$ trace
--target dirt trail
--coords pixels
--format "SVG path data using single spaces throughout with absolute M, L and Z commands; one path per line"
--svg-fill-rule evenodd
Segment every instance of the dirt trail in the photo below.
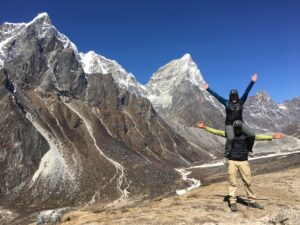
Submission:
M 264 210 L 255 209 L 249 208 L 242 204 L 238 204 L 238 212 L 232 213 L 228 207 L 227 202 L 224 201 L 224 196 L 227 195 L 227 182 L 220 182 L 198 188 L 181 196 L 175 196 L 163 199 L 158 199 L 146 202 L 111 209 L 101 210 L 95 206 L 88 210 L 78 210 L 65 215 L 63 219 L 65 225 L 71 225 L 83 224 L 87 225 L 106 224 L 151 224 L 155 225 L 162 224 L 168 225 L 181 224 L 249 224 L 253 225 L 258 224 L 300 224 L 300 168 L 288 169 L 281 172 L 258 175 L 253 177 L 254 188 L 261 204 L 265 206 Z M 238 191 L 238 195 L 244 198 L 245 194 L 244 187 L 240 181 Z

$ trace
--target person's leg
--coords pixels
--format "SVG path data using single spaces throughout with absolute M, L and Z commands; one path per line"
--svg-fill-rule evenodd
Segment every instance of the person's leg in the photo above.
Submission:
M 242 132 L 247 135 L 247 136 L 251 138 L 251 137 L 255 137 L 255 133 L 249 126 L 244 123 L 243 122 L 242 128 Z
M 245 188 L 249 202 L 255 202 L 256 198 L 255 194 L 252 188 L 251 173 L 250 167 L 248 161 L 240 161 L 239 164 L 238 168 L 240 172 Z
M 254 145 L 255 139 L 255 133 L 250 127 L 243 123 L 242 128 L 242 132 L 248 136 L 249 137 L 248 140 L 248 151 L 252 152 L 252 149 Z
M 236 203 L 236 195 L 235 195 L 237 187 L 237 170 L 238 170 L 236 165 L 236 161 L 230 160 L 228 162 L 228 169 L 229 187 L 229 203 L 231 204 Z
M 235 136 L 234 133 L 233 126 L 231 125 L 226 125 L 225 128 L 225 133 L 228 140 L 231 141 L 233 140 Z

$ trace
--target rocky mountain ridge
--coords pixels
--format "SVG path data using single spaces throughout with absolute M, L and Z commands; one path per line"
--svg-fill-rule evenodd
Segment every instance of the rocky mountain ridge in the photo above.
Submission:
M 81 53 L 83 64 L 86 72 L 112 72 L 114 78 L 119 87 L 124 88 L 135 95 L 145 97 L 149 99 L 158 113 L 167 121 L 171 121 L 188 126 L 193 126 L 200 120 L 206 121 L 210 126 L 218 128 L 224 128 L 223 125 L 225 114 L 223 106 L 212 96 L 201 88 L 205 82 L 203 77 L 195 62 L 192 59 L 191 55 L 187 53 L 179 59 L 174 60 L 158 69 L 151 77 L 146 85 L 140 84 L 131 73 L 129 73 L 119 64 L 116 61 L 110 60 L 93 52 L 85 54 Z M 299 124 L 300 119 L 298 113 L 300 105 L 298 96 L 281 104 L 277 104 L 266 91 L 260 91 L 254 96 L 250 96 L 245 105 L 245 121 L 256 130 L 262 132 L 282 132 L 290 135 L 290 127 L 295 127 L 294 132 L 298 133 L 295 124 Z M 189 116 L 193 114 L 193 119 Z

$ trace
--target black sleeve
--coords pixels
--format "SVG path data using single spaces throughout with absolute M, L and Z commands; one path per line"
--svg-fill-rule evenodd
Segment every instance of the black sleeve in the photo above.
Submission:
M 246 102 L 248 95 L 255 82 L 254 82 L 251 80 L 250 84 L 248 86 L 245 91 L 243 95 L 240 99 L 240 102 L 241 100 L 243 104 Z

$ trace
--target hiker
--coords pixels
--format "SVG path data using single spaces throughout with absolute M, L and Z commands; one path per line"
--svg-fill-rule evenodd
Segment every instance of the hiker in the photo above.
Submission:
M 213 134 L 214 134 L 218 135 L 222 137 L 226 137 L 225 132 L 224 130 L 215 129 L 207 126 L 205 124 L 203 121 L 200 121 L 197 125 L 198 128 L 204 129 L 209 132 Z M 262 134 L 256 134 L 255 136 L 255 140 L 264 140 L 281 139 L 283 136 L 283 134 L 279 133 L 273 133 L 272 135 Z
M 253 142 L 254 144 L 254 138 L 249 136 L 243 132 L 243 122 L 237 119 L 233 124 L 234 135 L 234 139 L 232 141 L 232 145 L 230 149 L 226 143 L 225 148 L 224 161 L 228 166 L 229 190 L 229 203 L 230 207 L 233 212 L 237 211 L 237 206 L 236 202 L 237 200 L 235 195 L 237 187 L 237 173 L 239 172 L 245 187 L 247 195 L 247 202 L 248 206 L 254 208 L 262 209 L 265 208 L 256 202 L 256 197 L 252 188 L 251 181 L 251 174 L 250 167 L 248 161 L 248 156 L 249 152 L 252 152 Z
M 228 140 L 229 148 L 230 148 L 232 144 L 232 140 L 234 139 L 234 134 L 233 125 L 234 121 L 238 120 L 243 121 L 242 113 L 243 107 L 244 104 L 252 87 L 256 81 L 257 79 L 257 74 L 254 74 L 252 77 L 250 84 L 249 84 L 241 98 L 239 98 L 238 91 L 234 89 L 231 90 L 229 94 L 229 100 L 226 99 L 222 97 L 215 92 L 210 89 L 207 83 L 204 84 L 203 87 L 206 90 L 216 98 L 221 103 L 225 106 L 226 111 L 225 130 L 226 136 Z M 250 137 L 254 137 L 256 135 L 255 134 L 250 127 L 243 123 L 242 128 L 243 133 L 247 134 L 249 138 Z

